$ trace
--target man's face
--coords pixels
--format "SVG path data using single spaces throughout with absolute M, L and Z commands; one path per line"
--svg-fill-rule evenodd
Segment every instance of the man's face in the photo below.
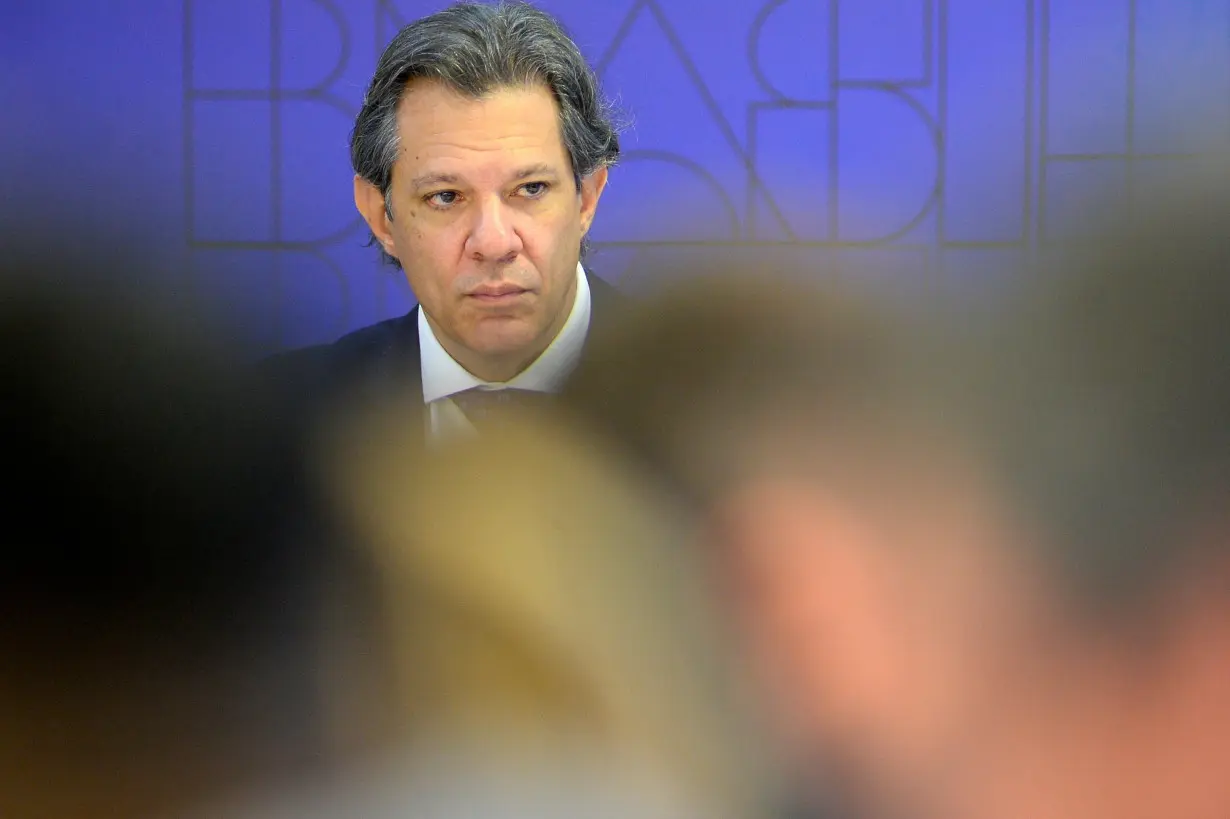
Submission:
M 821 765 L 856 802 L 868 797 L 916 809 L 934 796 L 925 792 L 952 786 L 949 777 L 967 775 L 980 752 L 991 752 L 985 742 L 1005 701 L 1022 691 L 1014 664 L 1027 653 L 1033 622 L 1025 569 L 1004 546 L 1007 528 L 978 484 L 944 472 L 938 465 L 896 485 L 886 479 L 858 489 L 796 479 L 761 483 L 730 502 L 726 515 L 731 575 L 752 651 L 791 744 L 806 757 L 818 752 Z
M 400 260 L 413 291 L 442 345 L 460 363 L 480 378 L 503 382 L 525 368 L 548 346 L 565 321 L 575 299 L 580 244 L 591 223 L 607 175 L 603 168 L 584 179 L 578 191 L 560 131 L 558 105 L 544 86 L 500 88 L 479 99 L 464 97 L 438 82 L 417 81 L 409 85 L 398 110 L 400 152 L 393 170 L 390 217 L 378 189 L 356 177 L 356 203 L 387 252 Z

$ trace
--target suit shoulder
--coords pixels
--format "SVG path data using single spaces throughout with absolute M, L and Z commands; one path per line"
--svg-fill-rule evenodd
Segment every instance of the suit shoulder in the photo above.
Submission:
M 413 311 L 406 315 L 390 319 L 352 331 L 332 342 L 307 346 L 280 352 L 263 359 L 258 366 L 261 374 L 278 386 L 291 388 L 300 387 L 308 389 L 323 387 L 344 379 L 348 375 L 358 373 L 387 354 L 390 349 L 404 345 L 408 334 L 415 334 L 413 341 L 417 343 L 417 325 Z
M 611 333 L 622 326 L 632 312 L 637 300 L 621 289 L 589 272 L 588 277 L 591 294 L 592 310 L 590 331 L 600 337 Z
M 627 292 L 598 275 L 592 272 L 586 271 L 587 280 L 590 288 L 592 298 L 600 302 L 606 301 L 614 303 L 624 303 L 633 299 Z

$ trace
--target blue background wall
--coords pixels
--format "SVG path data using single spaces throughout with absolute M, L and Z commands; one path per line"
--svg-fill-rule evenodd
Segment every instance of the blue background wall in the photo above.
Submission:
M 1021 253 L 1064 236 L 1096 190 L 1138 194 L 1158 171 L 1230 139 L 1230 2 L 1193 0 L 544 0 L 541 5 L 562 18 L 632 120 L 623 165 L 614 172 L 593 235 L 592 268 L 629 288 L 644 284 L 644 259 L 712 253 L 757 255 L 772 246 L 823 275 L 834 261 L 861 257 L 892 273 L 892 285 L 964 298 L 981 292 Z M 444 5 L 438 0 L 43 0 L 0 5 L 0 169 L 5 207 L 71 196 L 129 218 L 169 276 L 224 304 L 267 348 L 319 341 L 406 309 L 413 301 L 399 272 L 379 266 L 352 205 L 346 138 L 378 53 L 400 24 Z

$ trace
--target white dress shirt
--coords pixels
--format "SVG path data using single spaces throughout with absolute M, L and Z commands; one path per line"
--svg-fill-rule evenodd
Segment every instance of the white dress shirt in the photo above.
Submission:
M 495 383 L 483 381 L 469 372 L 451 357 L 436 337 L 422 310 L 418 310 L 418 328 L 424 401 L 428 408 L 429 432 L 434 439 L 455 433 L 473 432 L 473 426 L 449 396 L 474 388 L 487 389 L 514 388 L 539 392 L 557 392 L 578 362 L 588 333 L 591 313 L 591 293 L 583 267 L 578 262 L 576 296 L 568 317 L 557 335 L 543 353 L 523 371 L 508 382 Z

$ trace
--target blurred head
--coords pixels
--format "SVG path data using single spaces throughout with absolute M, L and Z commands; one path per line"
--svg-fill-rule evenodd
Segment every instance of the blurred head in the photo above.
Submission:
M 1016 578 L 989 544 L 998 544 L 998 522 L 973 469 L 934 420 L 925 387 L 934 361 L 904 317 L 883 312 L 853 292 L 825 288 L 761 268 L 753 278 L 733 273 L 711 277 L 702 291 L 691 286 L 649 302 L 621 331 L 593 339 L 590 358 L 573 380 L 569 399 L 668 475 L 708 526 L 708 544 L 728 583 L 727 594 L 740 618 L 784 738 L 808 765 L 807 779 L 817 781 L 810 757 L 820 752 L 821 768 L 847 788 L 856 776 L 881 773 L 866 761 L 928 757 L 950 741 L 945 723 L 988 696 L 988 673 L 1006 667 L 991 654 L 1011 655 L 1020 642 L 999 639 L 1015 625 L 1001 621 L 997 602 Z
M 694 553 L 679 547 L 688 531 L 653 489 L 653 482 L 600 439 L 560 414 L 507 418 L 500 435 L 425 451 L 421 427 L 392 406 L 377 410 L 340 436 L 333 472 L 356 532 L 368 543 L 381 585 L 394 685 L 393 705 L 380 713 L 424 758 L 484 760 L 527 776 L 528 787 L 552 769 L 556 778 L 587 770 L 609 783 L 662 791 L 703 816 L 743 816 L 763 793 L 763 765 L 740 709 L 744 706 Z
M 9 475 L 0 602 L 0 815 L 39 817 L 172 815 L 225 789 L 260 783 L 315 763 L 322 748 L 312 658 L 313 586 L 322 556 L 311 541 L 294 539 L 288 525 L 288 495 L 297 480 L 294 451 L 266 401 L 204 324 L 190 320 L 191 305 L 148 300 L 148 291 L 129 285 L 145 278 L 137 255 L 121 253 L 97 235 L 73 258 L 36 230 L 7 237 L 0 316 L 0 369 L 9 394 L 1 406 Z
M 1218 767 L 1230 729 L 1230 604 L 1227 587 L 1230 378 L 1223 351 L 1230 349 L 1230 249 L 1224 230 L 1230 199 L 1206 194 L 1123 227 L 1099 244 L 1032 272 L 1018 301 L 984 322 L 953 319 L 943 333 L 830 292 L 807 293 L 795 283 L 787 298 L 764 294 L 763 271 L 741 285 L 661 300 L 615 338 L 594 341 L 592 365 L 576 375 L 573 399 L 678 478 L 710 525 L 713 554 L 729 569 L 732 597 L 789 742 L 818 764 L 824 780 L 873 815 L 970 817 L 1222 815 L 1230 802 Z
M 458 4 L 404 27 L 384 51 L 355 125 L 351 145 L 356 203 L 384 256 L 404 268 L 416 298 L 445 349 L 471 372 L 489 380 L 508 380 L 542 352 L 562 326 L 575 299 L 576 267 L 607 178 L 607 169 L 619 156 L 618 140 L 595 76 L 578 49 L 552 17 L 521 2 L 494 5 Z

